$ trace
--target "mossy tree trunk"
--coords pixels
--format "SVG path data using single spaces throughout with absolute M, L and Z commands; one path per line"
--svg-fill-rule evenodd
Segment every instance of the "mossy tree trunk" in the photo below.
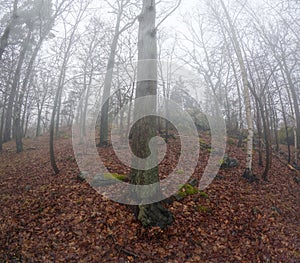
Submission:
M 136 98 L 140 98 L 148 95 L 157 96 L 157 81 L 155 77 L 157 74 L 157 45 L 155 24 L 156 12 L 154 0 L 143 0 L 143 4 L 142 11 L 139 17 L 138 55 L 138 73 L 136 94 Z M 152 112 L 155 116 L 156 106 L 156 100 L 152 100 L 146 105 L 140 105 L 136 104 L 134 110 L 134 116 L 135 120 L 138 120 L 135 124 L 132 131 L 132 149 L 135 155 L 140 158 L 145 158 L 154 153 L 150 153 L 149 144 L 150 139 L 156 136 L 156 129 L 157 124 L 156 117 L 152 116 L 145 117 L 139 120 L 139 117 L 142 112 Z M 160 203 L 152 203 L 152 204 L 140 205 L 136 207 L 136 215 L 138 219 L 144 227 L 158 226 L 163 228 L 172 223 L 173 219 L 172 214 Z M 148 170 L 140 170 L 132 169 L 131 176 L 131 183 L 138 185 L 147 185 L 155 183 L 159 181 L 158 168 L 157 166 Z M 139 197 L 141 204 L 143 203 L 143 199 L 151 200 L 155 196 L 161 194 L 159 187 L 155 186 L 148 189 L 147 192 L 139 193 Z M 147 79 L 144 74 L 147 70 L 147 76 L 152 76 Z

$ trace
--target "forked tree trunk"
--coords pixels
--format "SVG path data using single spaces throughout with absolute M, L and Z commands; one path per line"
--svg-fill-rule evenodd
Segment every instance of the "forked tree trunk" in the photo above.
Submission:
M 148 95 L 157 95 L 157 80 L 152 79 L 148 80 L 143 79 L 142 75 L 142 71 L 145 71 L 144 64 L 151 64 L 151 68 L 146 69 L 157 75 L 157 47 L 155 27 L 156 10 L 155 8 L 155 0 L 143 0 L 143 4 L 142 11 L 139 17 L 138 55 L 138 73 L 136 95 L 136 99 Z M 136 156 L 144 159 L 150 155 L 149 142 L 152 137 L 156 136 L 156 129 L 157 122 L 155 116 L 147 116 L 138 121 L 133 128 L 132 137 L 132 149 Z M 137 207 L 136 215 L 138 219 L 144 227 L 158 226 L 163 228 L 172 223 L 173 219 L 172 215 L 167 209 L 163 207 L 161 203 L 151 203 L 153 204 L 141 205 Z M 158 166 L 145 171 L 132 169 L 131 176 L 131 183 L 136 185 L 151 184 L 155 183 L 159 181 L 158 170 Z M 134 112 L 135 120 L 142 111 L 155 112 L 156 106 L 156 100 L 146 105 L 135 105 Z M 153 196 L 160 195 L 160 191 L 159 187 L 152 187 L 148 192 L 142 194 L 149 200 Z M 149 63 L 149 60 L 153 60 L 155 63 Z M 140 197 L 142 202 L 143 197 Z

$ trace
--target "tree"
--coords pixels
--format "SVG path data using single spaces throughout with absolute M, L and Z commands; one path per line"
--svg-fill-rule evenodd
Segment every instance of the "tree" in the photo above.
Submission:
M 9 38 L 10 32 L 17 21 L 18 19 L 17 8 L 18 10 L 18 0 L 14 0 L 13 5 L 13 10 L 11 18 L 2 35 L 0 41 L 0 61 L 2 60 L 2 56 L 8 44 L 8 40 Z
M 13 109 L 15 97 L 17 96 L 17 91 L 21 75 L 21 72 L 26 53 L 27 53 L 32 34 L 33 29 L 31 24 L 30 21 L 27 25 L 28 29 L 27 35 L 22 44 L 20 55 L 19 55 L 17 67 L 15 71 L 11 89 L 9 97 L 8 102 L 5 119 L 5 126 L 4 135 L 3 141 L 5 142 L 10 140 L 11 138 L 11 131 L 12 123 Z
M 137 79 L 136 98 L 140 98 L 147 95 L 157 96 L 157 80 L 145 80 L 143 76 L 146 69 L 144 65 L 147 65 L 147 71 L 149 71 L 157 76 L 157 45 L 155 21 L 156 19 L 156 10 L 155 1 L 151 0 L 143 0 L 143 4 L 142 11 L 138 18 L 139 22 L 138 47 L 138 72 Z M 135 155 L 141 158 L 147 158 L 151 153 L 149 147 L 149 143 L 150 139 L 156 136 L 156 118 L 153 116 L 146 116 L 137 122 L 132 132 L 132 149 Z M 155 226 L 159 226 L 163 228 L 172 223 L 173 219 L 172 214 L 160 203 L 151 203 L 153 204 L 140 205 L 136 207 L 136 215 L 138 219 L 144 227 Z M 151 184 L 159 182 L 158 166 L 148 170 L 140 170 L 132 169 L 130 177 L 131 179 L 131 183 L 136 185 Z M 134 109 L 134 115 L 136 119 L 143 111 L 149 112 L 156 110 L 156 100 L 146 105 L 136 105 Z M 150 187 L 148 193 L 142 193 L 143 196 L 139 196 L 142 204 L 144 195 L 147 199 L 151 199 L 151 196 L 160 195 L 160 189 L 157 187 Z
M 18 100 L 16 104 L 15 115 L 15 128 L 16 148 L 17 152 L 23 151 L 23 145 L 22 141 L 23 133 L 23 128 L 21 125 L 21 113 L 24 97 L 35 61 L 45 39 L 49 33 L 60 10 L 56 10 L 52 17 L 51 12 L 51 6 L 47 5 L 42 2 L 41 3 L 37 2 L 35 8 L 36 16 L 33 16 L 32 24 L 37 24 L 36 26 L 39 30 L 39 39 L 33 51 L 25 73 L 25 75 L 19 94 Z
M 120 35 L 134 24 L 137 18 L 132 19 L 127 23 L 121 27 L 121 22 L 124 17 L 124 13 L 126 8 L 127 8 L 132 4 L 130 0 L 117 0 L 117 8 L 110 5 L 114 10 L 117 14 L 116 25 L 115 24 L 114 34 L 110 48 L 110 52 L 107 64 L 106 73 L 104 82 L 104 86 L 102 100 L 102 105 L 100 125 L 100 141 L 99 146 L 108 146 L 108 122 L 109 100 L 111 90 L 113 74 L 114 64 L 115 66 L 115 60 L 118 42 Z
M 62 64 L 60 70 L 59 76 L 55 98 L 51 117 L 50 128 L 50 155 L 51 165 L 53 169 L 55 174 L 59 174 L 59 170 L 56 163 L 54 149 L 54 142 L 55 120 L 55 116 L 59 121 L 59 115 L 61 100 L 62 93 L 65 82 L 67 67 L 71 54 L 71 49 L 74 43 L 75 38 L 77 30 L 79 24 L 82 20 L 86 10 L 90 3 L 90 1 L 81 0 L 79 4 L 79 9 L 77 12 L 74 24 L 71 29 L 69 37 L 66 32 L 65 40 L 65 47 Z
M 223 1 L 224 0 L 220 0 L 221 5 L 224 11 L 225 16 L 228 23 L 230 35 L 234 46 L 241 72 L 242 77 L 243 89 L 244 100 L 245 104 L 247 124 L 248 128 L 247 145 L 247 151 L 246 166 L 245 171 L 243 175 L 246 178 L 250 178 L 251 181 L 253 176 L 252 172 L 253 138 L 254 133 L 253 130 L 253 122 L 251 112 L 251 102 L 249 84 L 246 68 L 241 49 L 237 34 L 234 25 L 226 7 Z

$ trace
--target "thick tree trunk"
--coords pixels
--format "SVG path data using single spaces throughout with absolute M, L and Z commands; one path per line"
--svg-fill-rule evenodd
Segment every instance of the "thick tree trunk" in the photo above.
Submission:
M 145 80 L 142 76 L 145 70 L 145 65 L 151 65 L 147 70 L 151 71 L 152 75 L 157 74 L 157 48 L 155 26 L 156 10 L 155 5 L 155 1 L 151 0 L 143 0 L 143 6 L 142 11 L 139 17 L 138 59 L 139 60 L 138 69 L 138 78 L 136 93 L 136 99 L 148 95 L 157 95 L 157 80 L 155 79 Z M 152 116 L 148 116 L 143 118 L 136 123 L 133 131 L 132 148 L 135 155 L 141 158 L 145 158 L 150 155 L 149 143 L 150 139 L 156 136 L 156 117 Z M 136 213 L 137 217 L 144 227 L 157 226 L 163 228 L 172 223 L 173 218 L 171 213 L 159 203 L 152 203 L 154 204 L 138 205 Z M 139 185 L 155 183 L 159 181 L 158 170 L 158 166 L 157 166 L 149 170 L 137 170 L 133 169 L 131 173 L 131 183 Z M 139 116 L 141 112 L 146 110 L 147 112 L 156 111 L 156 102 L 153 101 L 147 105 L 139 105 L 139 107 L 135 106 L 134 113 L 135 117 Z M 143 194 L 147 199 L 151 199 L 151 196 L 160 195 L 160 190 L 158 187 L 154 187 L 148 192 Z M 153 59 L 152 63 L 148 61 Z M 142 202 L 142 197 L 140 197 Z

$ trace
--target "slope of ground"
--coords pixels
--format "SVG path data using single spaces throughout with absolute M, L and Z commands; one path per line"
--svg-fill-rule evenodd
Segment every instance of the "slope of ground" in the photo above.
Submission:
M 220 171 L 219 177 L 206 189 L 207 196 L 199 193 L 168 205 L 174 215 L 175 223 L 164 231 L 157 228 L 143 229 L 126 206 L 107 200 L 93 190 L 87 183 L 77 180 L 78 170 L 73 154 L 70 136 L 65 135 L 56 141 L 57 160 L 62 173 L 54 177 L 49 163 L 48 136 L 25 140 L 25 151 L 19 154 L 15 154 L 14 143 L 10 142 L 4 145 L 4 151 L 0 155 L 0 262 L 286 262 L 300 262 L 300 231 L 299 186 L 293 179 L 294 173 L 275 160 L 269 177 L 270 182 L 261 182 L 250 184 L 242 178 L 245 155 L 245 150 L 228 145 L 228 154 L 239 159 L 240 167 Z M 255 165 L 254 170 L 258 175 L 261 169 Z M 204 169 L 200 167 L 196 174 Z

